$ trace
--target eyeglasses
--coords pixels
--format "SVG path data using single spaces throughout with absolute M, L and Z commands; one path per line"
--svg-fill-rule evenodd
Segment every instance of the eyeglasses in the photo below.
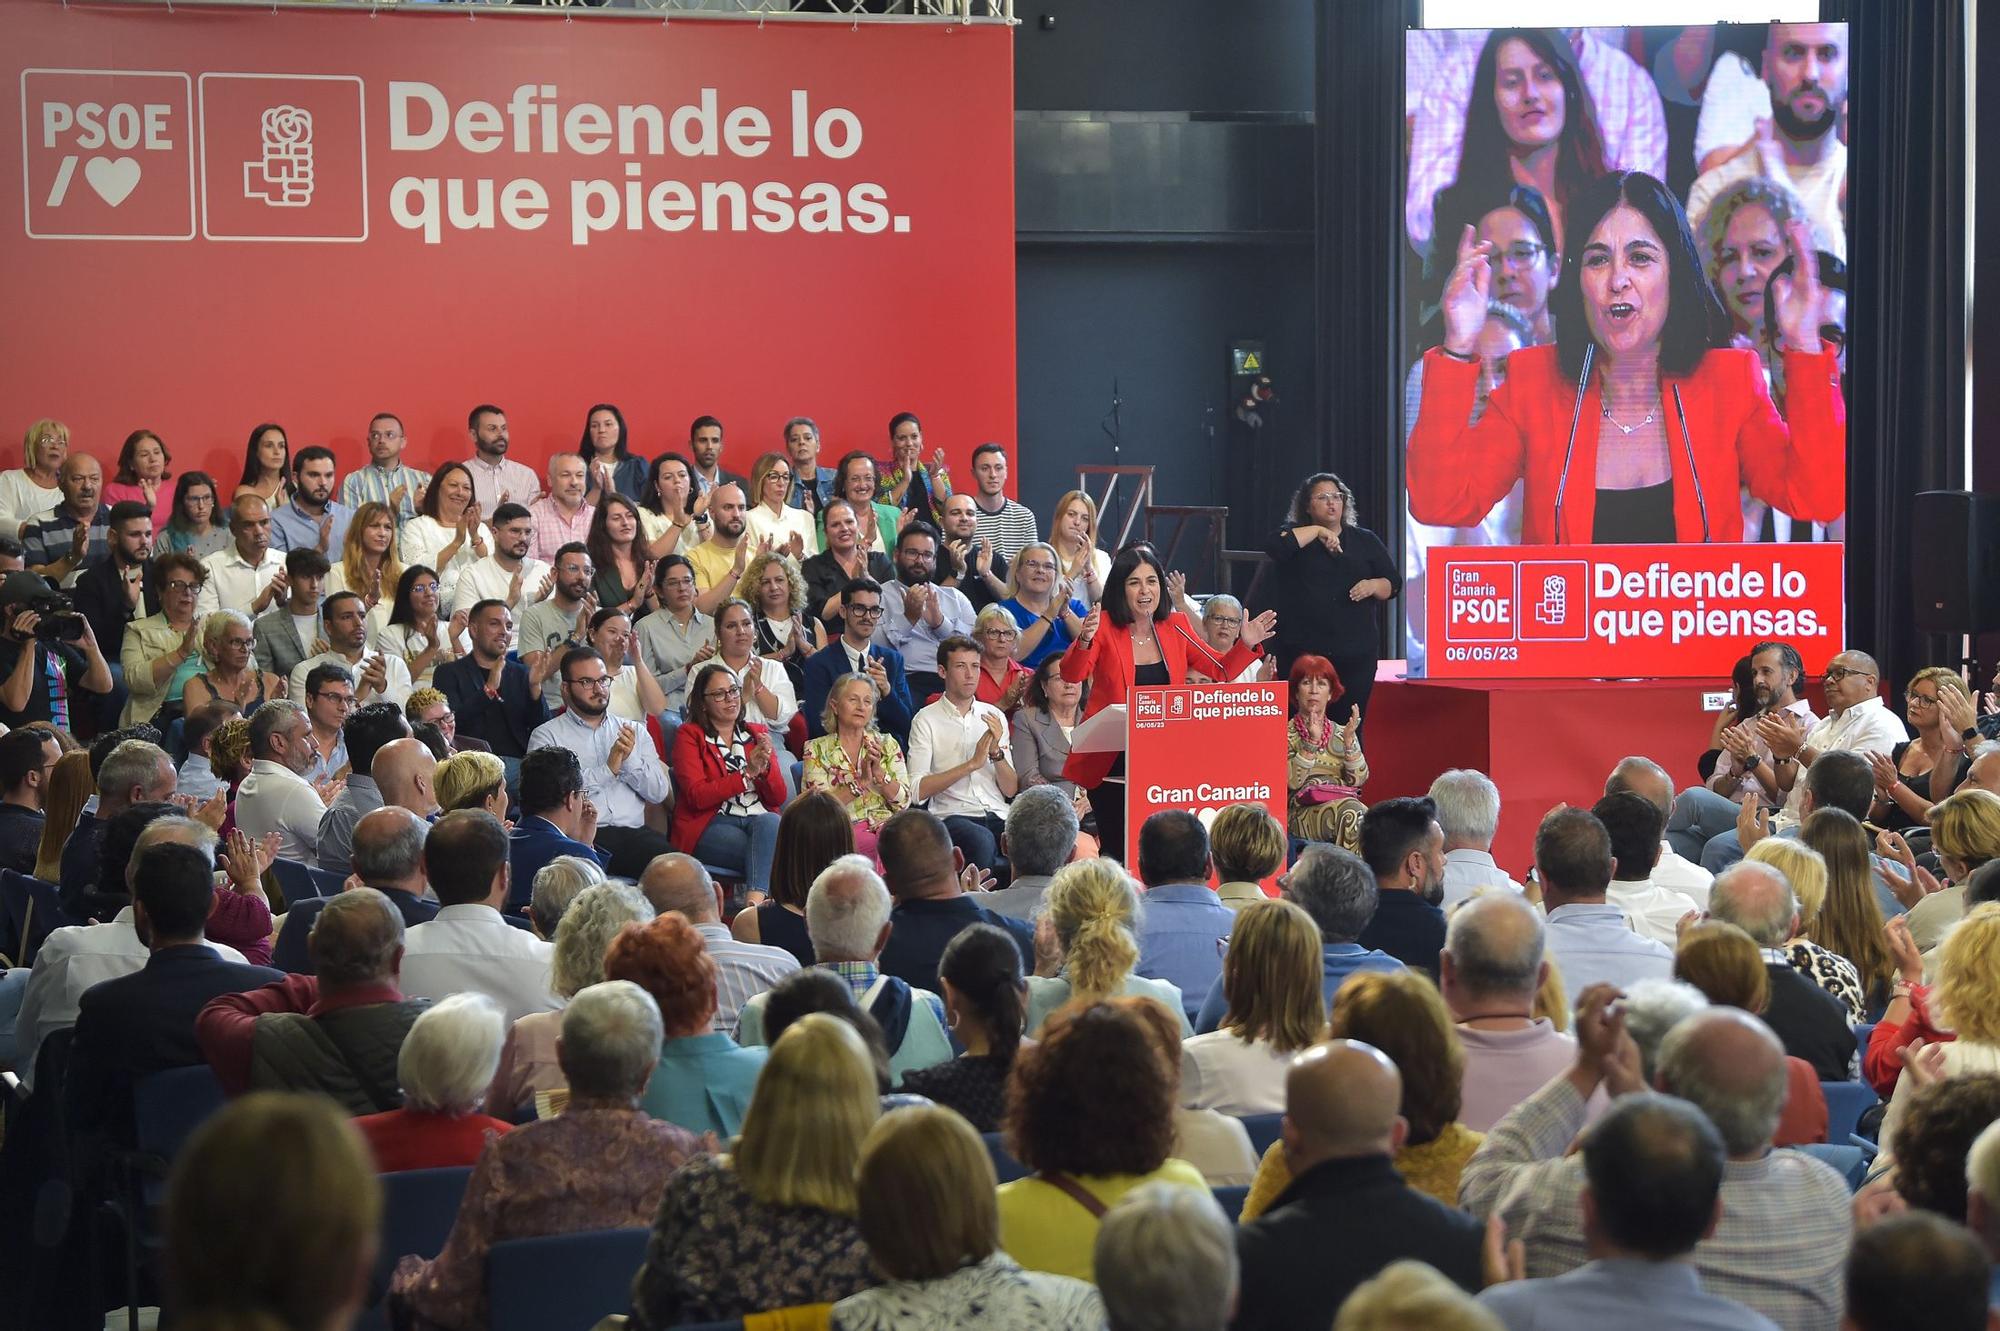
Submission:
M 186 579 L 173 579 L 162 583 L 162 589 L 171 592 L 184 593 L 196 591 L 200 584 Z
M 355 705 L 357 699 L 351 694 L 344 694 L 326 690 L 321 690 L 314 693 L 314 697 L 333 702 L 344 707 L 351 707 Z
M 1499 251 L 1497 256 L 1507 267 L 1522 268 L 1531 266 L 1537 262 L 1543 254 L 1550 252 L 1549 247 L 1533 242 L 1517 242 Z
M 425 581 L 412 584 L 411 589 L 412 593 L 421 592 L 435 594 L 440 590 L 440 584 L 435 581 Z
M 996 640 L 1003 640 L 1014 639 L 1018 637 L 1018 631 L 1014 629 L 996 628 L 986 630 L 985 636 L 989 639 Z
M 864 605 L 858 604 L 853 604 L 846 607 L 845 613 L 856 618 L 873 618 L 878 617 L 884 612 L 884 607 L 879 604 Z
M 704 696 L 711 701 L 724 701 L 741 698 L 743 690 L 733 685 L 719 691 L 708 691 Z
M 593 690 L 608 689 L 611 683 L 609 676 L 599 676 L 595 677 L 566 677 L 564 682 L 576 688 Z
M 1214 615 L 1205 617 L 1207 622 L 1221 626 L 1237 627 L 1243 622 L 1239 616 Z
M 1911 707 L 1923 709 L 1936 708 L 1940 703 L 1940 699 L 1935 696 L 1920 695 L 1908 692 L 1905 696 L 1906 703 Z
M 249 637 L 225 637 L 221 642 L 221 647 L 247 650 L 253 647 L 253 639 Z
M 1871 672 L 1832 666 L 1828 666 L 1823 675 L 1824 681 L 1828 683 L 1837 683 L 1851 676 L 1858 676 L 1866 678 L 1873 678 Z
M 1020 561 L 1016 567 L 1025 571 L 1038 571 L 1053 572 L 1057 569 L 1055 564 L 1047 561 Z
M 666 589 L 681 590 L 692 590 L 695 586 L 695 581 L 691 577 L 683 576 L 665 578 L 662 584 Z

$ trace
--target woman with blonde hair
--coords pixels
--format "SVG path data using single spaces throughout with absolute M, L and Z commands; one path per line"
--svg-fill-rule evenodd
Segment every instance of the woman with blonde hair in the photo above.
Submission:
M 64 423 L 46 418 L 35 422 L 28 427 L 23 440 L 23 468 L 0 472 L 0 533 L 18 539 L 22 527 L 63 504 L 64 498 L 58 483 L 58 472 L 70 449 L 70 431 Z
M 820 546 L 813 515 L 789 506 L 793 477 L 793 464 L 784 452 L 770 452 L 758 457 L 752 467 L 746 498 L 743 539 L 749 541 L 753 551 L 767 540 L 772 551 L 789 555 L 793 561 L 801 561 L 818 553 Z
M 466 808 L 482 808 L 500 818 L 505 819 L 508 798 L 505 784 L 506 774 L 504 765 L 499 757 L 488 751 L 464 751 L 452 755 L 436 766 L 433 776 L 433 790 L 442 811 L 447 813 Z
M 2000 856 L 2000 796 L 1980 788 L 1970 788 L 1949 796 L 1931 811 L 1932 846 L 1939 855 L 1944 883 L 1916 864 L 1900 837 L 1890 841 L 1889 848 L 1898 852 L 1905 870 L 1900 874 L 1884 863 L 1883 871 L 1896 895 L 1910 909 L 1905 920 L 1918 950 L 1929 953 L 1964 915 L 1965 884 L 1975 870 Z
M 1826 868 L 1825 900 L 1803 931 L 1823 952 L 1845 960 L 1856 974 L 1859 989 L 1845 993 L 1830 982 L 1834 975 L 1802 966 L 1800 952 L 1792 955 L 1793 964 L 1847 1005 L 1851 1021 L 1864 1023 L 1883 1011 L 1896 977 L 1896 966 L 1883 937 L 1884 918 L 1877 894 L 1867 834 L 1860 823 L 1844 810 L 1825 807 L 1808 815 L 1801 826 L 1800 842 L 1819 853 Z
M 1110 554 L 1098 547 L 1099 513 L 1095 501 L 1084 490 L 1071 490 L 1060 496 L 1053 509 L 1054 516 L 1049 528 L 1049 544 L 1057 558 L 1059 576 L 1069 580 L 1073 593 L 1088 605 L 1093 605 L 1100 599 L 1112 562 Z
M 1322 933 L 1305 910 L 1289 901 L 1269 900 L 1251 904 L 1237 914 L 1223 963 L 1222 984 L 1229 1006 L 1218 1030 L 1187 1040 L 1183 1046 L 1181 1104 L 1191 1109 L 1212 1109 L 1233 1115 L 1280 1113 L 1285 1109 L 1286 1082 L 1292 1057 L 1315 1043 L 1324 1033 L 1327 1017 L 1322 987 L 1324 962 Z
M 335 560 L 323 583 L 322 602 L 343 590 L 361 596 L 369 613 L 369 635 L 372 640 L 385 626 L 404 570 L 397 551 L 395 515 L 385 503 L 371 501 L 359 505 L 350 520 L 339 558 Z
M 1960 786 L 1971 763 L 1971 753 L 1959 741 L 1959 729 L 1948 721 L 1954 715 L 1974 715 L 1971 692 L 1957 672 L 1941 667 L 1927 667 L 1915 673 L 1905 691 L 1906 720 L 1917 737 L 1894 746 L 1888 754 L 1866 754 L 1877 783 L 1869 819 L 1884 828 L 1900 830 L 1923 826 L 1938 802 Z
M 259 669 L 254 654 L 254 626 L 249 616 L 240 610 L 225 608 L 210 612 L 201 624 L 200 669 L 185 680 L 182 693 L 183 712 L 189 715 L 214 700 L 234 704 L 246 718 L 252 716 L 263 703 L 283 692 L 283 683 L 275 674 Z
M 1908 1110 L 1911 1096 L 1924 1084 L 1937 1079 L 1975 1073 L 2000 1073 L 2000 902 L 1978 905 L 1947 933 L 1937 953 L 1936 981 L 1928 991 L 1931 1024 L 1954 1037 L 1939 1047 L 1918 1039 L 1903 1051 L 1904 1073 L 1898 1080 L 1880 1129 L 1881 1154 L 1894 1155 L 1894 1136 Z
M 902 751 L 895 738 L 876 729 L 877 693 L 870 677 L 852 672 L 833 682 L 821 720 L 823 734 L 807 742 L 802 775 L 802 794 L 824 792 L 843 806 L 853 826 L 854 850 L 879 863 L 877 844 L 880 829 L 890 818 L 910 805 L 911 788 Z
M 1086 598 L 1075 585 L 1061 575 L 1062 561 L 1054 546 L 1046 542 L 1031 542 L 1020 550 L 1011 565 L 1004 598 L 998 604 L 1018 631 L 1018 637 L 1008 644 L 1013 657 L 1031 670 L 1050 657 L 1062 655 L 1082 634 L 1084 622 L 1096 597 Z
M 1783 948 L 1797 970 L 1844 1004 L 1851 1022 L 1862 1021 L 1862 986 L 1859 973 L 1852 961 L 1812 940 L 1811 927 L 1825 907 L 1828 878 L 1826 862 L 1819 852 L 1798 839 L 1769 837 L 1757 841 L 1745 859 L 1769 865 L 1783 874 L 1793 889 L 1798 911 L 1798 935 L 1787 941 Z
M 803 694 L 804 662 L 817 648 L 817 643 L 804 617 L 808 591 L 799 563 L 779 550 L 770 550 L 752 554 L 737 585 L 751 605 L 755 652 L 784 666 L 796 692 Z
M 550 965 L 549 990 L 562 1003 L 605 979 L 605 952 L 624 926 L 653 919 L 652 908 L 636 888 L 625 882 L 605 882 L 599 869 L 597 882 L 577 893 L 556 926 Z M 505 1115 L 533 1102 L 538 1094 L 567 1086 L 556 1055 L 562 1013 L 558 1010 L 527 1014 L 515 1020 L 507 1034 L 487 1102 Z M 541 869 L 536 881 L 566 860 L 582 865 L 577 857 L 563 856 Z
M 1711 1004 L 1733 1007 L 1761 1017 L 1767 1009 L 1770 995 L 1770 978 L 1759 947 L 1744 930 L 1723 921 L 1707 920 L 1691 926 L 1681 934 L 1672 976 L 1699 989 Z M 1801 1058 L 1787 1055 L 1787 1094 L 1772 1143 L 1781 1147 L 1826 1141 L 1828 1128 L 1828 1109 L 1814 1067 Z
M 1223 904 L 1240 913 L 1248 906 L 1269 899 L 1260 885 L 1284 867 L 1288 844 L 1285 826 L 1261 804 L 1235 803 L 1220 809 L 1209 829 L 1211 855 L 1220 884 L 1217 890 Z
M 248 774 L 251 761 L 249 751 L 250 718 L 238 715 L 225 721 L 211 732 L 209 739 L 209 756 L 212 773 L 230 790 L 232 802 L 235 788 Z M 225 824 L 224 833 L 230 825 Z
M 854 1027 L 829 1013 L 811 1013 L 786 1028 L 769 1051 L 732 1154 L 697 1158 L 673 1175 L 662 1197 L 643 1265 L 633 1283 L 633 1331 L 660 1331 L 683 1323 L 726 1320 L 769 1309 L 839 1300 L 876 1283 L 857 1219 L 856 1169 L 864 1140 L 881 1114 L 874 1067 L 866 1046 Z
M 1169 982 L 1134 975 L 1140 954 L 1135 932 L 1141 907 L 1133 882 L 1116 859 L 1100 858 L 1070 863 L 1056 873 L 1044 895 L 1042 911 L 1052 931 L 1060 962 L 1056 975 L 1030 977 L 1026 1033 L 1035 1035 L 1052 1012 L 1070 1002 L 1129 995 L 1155 999 L 1176 1015 L 1184 1037 L 1194 1034 L 1184 1012 L 1181 990 Z
M 838 1331 L 1100 1331 L 1105 1313 L 1095 1289 L 1084 1280 L 1025 1269 L 1002 1249 L 993 1162 L 981 1139 L 960 1115 L 931 1104 L 894 1109 L 874 1125 L 862 1149 L 857 1176 L 859 1223 L 874 1262 L 888 1282 L 842 1299 L 832 1310 L 831 1327 Z
M 1402 1078 L 1401 1114 L 1408 1124 L 1407 1140 L 1394 1156 L 1394 1167 L 1412 1187 L 1448 1205 L 1456 1205 L 1460 1173 L 1484 1137 L 1459 1123 L 1465 1057 L 1455 1026 L 1435 985 L 1421 972 L 1401 970 L 1392 972 L 1360 972 L 1350 977 L 1335 994 L 1327 1033 L 1330 1038 L 1358 1040 L 1376 1047 L 1395 1064 Z M 1280 1143 L 1274 1143 L 1262 1160 L 1240 1218 L 1246 1222 L 1263 1213 L 1292 1182 Z
M 43 813 L 43 825 L 32 876 L 48 883 L 61 883 L 61 861 L 64 848 L 81 815 L 84 805 L 96 791 L 86 750 L 76 750 L 62 755 L 50 771 Z
M 1342 1304 L 1332 1331 L 1507 1331 L 1501 1322 L 1468 1294 L 1430 1265 L 1412 1258 L 1391 1263 L 1374 1278 L 1358 1286 Z

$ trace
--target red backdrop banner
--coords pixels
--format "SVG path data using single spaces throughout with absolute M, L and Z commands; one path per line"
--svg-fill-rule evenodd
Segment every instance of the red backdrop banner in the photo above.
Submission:
M 1137 873 L 1139 831 L 1148 816 L 1168 808 L 1195 812 L 1205 826 L 1227 804 L 1246 802 L 1265 805 L 1281 823 L 1287 822 L 1287 764 L 1288 684 L 1276 682 L 1139 688 L 1132 691 L 1128 723 L 1127 848 L 1104 847 L 1106 854 L 1119 855 Z
M 1798 648 L 1809 671 L 1818 671 L 1841 647 L 1844 582 L 1843 548 L 1840 544 L 1803 542 L 1733 545 L 1603 545 L 1583 547 L 1434 547 L 1426 573 L 1430 678 L 1682 677 L 1728 680 L 1736 661 L 1761 639 L 1783 639 Z
M 886 457 L 889 416 L 911 409 L 961 469 L 979 441 L 1015 442 L 1011 31 L 995 26 L 785 24 L 500 15 L 479 6 L 370 12 L 91 6 L 0 0 L 0 45 L 20 120 L 0 133 L 0 209 L 21 222 L 0 233 L 0 283 L 10 305 L 0 392 L 0 465 L 20 465 L 19 431 L 43 415 L 66 421 L 77 446 L 110 462 L 128 431 L 149 427 L 165 437 L 177 471 L 200 465 L 233 484 L 252 424 L 276 419 L 299 446 L 331 443 L 344 470 L 363 461 L 367 418 L 380 409 L 402 415 L 419 465 L 467 454 L 467 410 L 489 400 L 508 411 L 515 456 L 538 468 L 551 450 L 576 447 L 592 402 L 622 407 L 636 452 L 685 447 L 692 418 L 713 413 L 726 423 L 724 465 L 745 473 L 793 414 L 819 420 L 826 466 L 851 447 Z

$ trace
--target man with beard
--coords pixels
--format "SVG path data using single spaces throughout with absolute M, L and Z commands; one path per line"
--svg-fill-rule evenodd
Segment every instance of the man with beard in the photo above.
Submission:
M 532 514 L 519 503 L 505 503 L 494 511 L 491 524 L 492 552 L 461 572 L 452 594 L 452 604 L 463 609 L 487 600 L 504 601 L 517 625 L 525 618 L 526 609 L 547 596 L 553 588 L 553 573 L 549 564 L 529 555 L 533 526 Z
M 1379 950 L 1436 979 L 1447 922 L 1438 904 L 1443 896 L 1445 862 L 1443 829 L 1437 820 L 1435 804 L 1427 797 L 1386 799 L 1372 806 L 1363 817 L 1360 833 L 1360 853 L 1375 876 L 1380 896 L 1372 919 L 1356 940 L 1363 947 Z M 1600 903 L 1609 880 L 1608 851 L 1604 882 L 1596 888 Z
M 405 429 L 399 417 L 383 411 L 369 420 L 366 439 L 370 463 L 349 473 L 342 482 L 341 500 L 350 510 L 372 501 L 384 503 L 391 507 L 398 529 L 417 514 L 423 493 L 430 481 L 429 473 L 403 464 L 406 441 Z
M 511 502 L 525 507 L 536 499 L 540 492 L 540 480 L 530 468 L 507 457 L 509 446 L 508 424 L 504 412 L 495 405 L 483 404 L 472 409 L 468 417 L 468 433 L 475 450 L 467 465 L 472 476 L 475 500 L 483 512 L 495 513 L 504 504 Z
M 942 517 L 945 548 L 940 560 L 950 566 L 941 570 L 941 581 L 964 592 L 976 612 L 1007 598 L 1008 560 L 993 549 L 992 543 L 977 533 L 977 505 L 970 494 L 955 494 L 944 501 Z
M 294 485 L 291 501 L 272 512 L 272 547 L 282 551 L 305 548 L 315 549 L 333 561 L 340 559 L 353 510 L 334 498 L 336 467 L 333 451 L 320 445 L 302 449 L 294 458 Z
M 88 619 L 108 662 L 116 662 L 121 654 L 126 626 L 135 619 L 158 612 L 157 590 L 150 585 L 152 573 L 152 513 L 137 501 L 124 501 L 112 506 L 109 521 L 110 542 L 107 557 L 87 565 L 75 584 L 72 595 L 75 606 Z
M 723 601 L 733 595 L 751 553 L 750 544 L 745 538 L 745 490 L 741 482 L 729 481 L 715 487 L 711 493 L 709 507 L 711 532 L 708 539 L 687 553 L 694 570 L 698 595 L 696 604 L 701 613 L 712 616 Z
M 690 427 L 689 445 L 695 464 L 692 477 L 697 498 L 725 485 L 734 484 L 747 491 L 744 478 L 719 467 L 723 448 L 723 425 L 716 417 L 705 415 L 696 419 Z
M 1846 259 L 1844 199 L 1847 179 L 1847 147 L 1838 133 L 1848 90 L 1847 57 L 1848 25 L 1841 23 L 1785 24 L 1771 23 L 1761 66 L 1772 104 L 1772 121 L 1760 123 L 1751 148 L 1699 176 L 1690 190 L 1687 209 L 1690 224 L 1698 233 L 1711 202 L 1734 182 L 1759 175 L 1788 183 L 1804 203 L 1815 232 L 1815 246 Z
M 894 554 L 897 580 L 883 587 L 883 615 L 876 631 L 876 640 L 901 652 L 905 663 L 912 699 L 921 708 L 931 697 L 945 692 L 938 647 L 949 638 L 970 638 L 976 613 L 964 592 L 937 583 L 939 535 L 929 524 L 913 521 L 899 533 Z
M 1671 979 L 1674 951 L 1634 930 L 1623 911 L 1606 900 L 1614 868 L 1610 834 L 1593 812 L 1562 806 L 1544 817 L 1535 839 L 1535 871 L 1547 910 L 1546 955 L 1556 963 L 1567 992 L 1579 995 L 1593 984 L 1608 983 L 1626 993 L 1641 979 Z M 1391 893 L 1384 891 L 1381 910 L 1387 911 Z M 1431 950 L 1432 966 L 1436 964 L 1437 950 Z M 1369 830 L 1364 821 L 1364 850 Z
M 674 848 L 666 835 L 646 826 L 647 808 L 664 803 L 670 796 L 669 778 L 653 744 L 640 724 L 608 715 L 610 677 L 603 658 L 593 647 L 577 647 L 564 652 L 560 665 L 562 698 L 567 711 L 536 728 L 529 741 L 530 750 L 556 746 L 575 753 L 582 768 L 585 798 L 599 811 L 594 844 L 610 855 L 609 871 L 616 876 L 638 879 L 656 856 L 671 853 Z
M 531 605 L 521 613 L 518 628 L 520 656 L 535 678 L 542 683 L 544 700 L 552 709 L 562 706 L 557 668 L 562 653 L 573 647 L 587 645 L 589 617 L 598 609 L 592 589 L 594 570 L 587 548 L 578 541 L 562 545 L 554 554 L 554 589 L 548 598 Z
M 1803 661 L 1795 647 L 1780 641 L 1757 642 L 1752 651 L 1754 714 L 1740 717 L 1721 733 L 1722 750 L 1708 785 L 1687 788 L 1676 800 L 1666 828 L 1666 837 L 1678 856 L 1698 864 L 1705 844 L 1712 838 L 1735 829 L 1741 803 L 1753 797 L 1773 806 L 1783 802 L 1787 793 L 1779 786 L 1772 753 L 1756 722 L 1759 716 L 1784 712 L 1798 716 L 1803 731 L 1810 731 L 1819 719 L 1802 695 Z

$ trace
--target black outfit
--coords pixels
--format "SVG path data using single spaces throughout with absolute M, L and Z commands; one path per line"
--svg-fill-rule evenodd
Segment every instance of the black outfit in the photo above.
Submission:
M 11 729 L 40 722 L 53 724 L 64 729 L 73 729 L 78 707 L 87 711 L 93 704 L 89 693 L 80 694 L 79 679 L 88 669 L 88 662 L 82 653 L 70 643 L 46 643 L 38 641 L 25 645 L 38 654 L 27 704 L 18 712 L 0 706 L 0 721 Z M 0 638 L 0 681 L 10 677 L 24 645 L 16 640 Z
M 1379 949 L 1414 969 L 1422 969 L 1435 980 L 1438 976 L 1439 954 L 1445 940 L 1446 920 L 1441 908 L 1426 901 L 1413 890 L 1387 889 L 1380 892 L 1376 913 L 1356 941 L 1364 948 Z
M 760 944 L 782 948 L 791 953 L 804 968 L 815 965 L 815 952 L 803 917 L 774 901 L 767 901 L 755 907 Z
M 960 932 L 975 924 L 984 923 L 1003 928 L 1013 937 L 1022 955 L 1024 974 L 1034 972 L 1034 939 L 1031 925 L 980 906 L 972 897 L 962 894 L 943 899 L 914 899 L 898 903 L 891 913 L 892 933 L 876 963 L 879 970 L 902 979 L 913 987 L 939 993 L 938 966 L 944 949 Z
M 957 568 L 952 577 L 952 584 L 965 595 L 976 613 L 989 605 L 1000 603 L 1006 598 L 996 595 L 974 568 Z M 1008 560 L 996 550 L 991 556 L 990 567 L 993 576 L 1005 585 L 1010 577 Z M 954 555 L 950 561 L 956 568 L 958 561 Z M 974 541 L 982 541 L 984 537 L 975 537 Z
M 850 580 L 830 551 L 824 550 L 802 561 L 801 572 L 807 587 L 807 609 L 816 617 L 828 599 L 838 595 Z M 866 577 L 884 586 L 894 580 L 894 568 L 888 556 L 871 549 L 865 555 Z M 838 613 L 823 619 L 830 636 L 837 636 L 843 631 L 844 617 Z
M 1899 783 L 1927 801 L 1935 803 L 1951 793 L 1963 780 L 1969 768 L 1972 756 L 1969 751 L 1960 753 L 1957 764 L 1940 790 L 1934 790 L 1937 774 L 1936 769 L 1917 776 L 1902 776 Z M 1921 826 L 1901 806 L 1889 800 L 1885 813 L 1870 820 L 1889 830 L 1904 831 Z M 1891 761 L 1900 769 L 1900 765 L 1913 741 L 1906 741 L 1892 748 Z
M 1849 1081 L 1857 1044 L 1844 1004 L 1792 967 L 1789 961 L 1767 950 L 1765 956 L 1769 982 L 1769 1002 L 1761 1017 L 1782 1042 L 1786 1053 L 1810 1064 L 1821 1081 Z
M 1678 540 L 1673 513 L 1673 483 L 1669 480 L 1652 486 L 1623 489 L 1599 488 L 1596 493 L 1596 508 L 1593 523 L 1593 542 L 1600 544 L 1671 544 Z
M 60 857 L 59 882 L 64 910 L 80 920 L 92 914 L 85 901 L 97 884 L 103 824 L 93 812 L 82 812 L 66 840 Z
M 123 579 L 125 570 L 113 556 L 87 564 L 71 590 L 72 604 L 88 621 L 107 662 L 118 662 L 126 626 L 135 619 L 159 613 L 153 563 L 150 559 L 141 565 L 143 582 L 142 608 L 133 607 L 126 597 Z
M 44 826 L 44 816 L 41 811 L 10 803 L 0 803 L 0 869 L 11 869 L 23 875 L 33 876 L 39 853 L 39 845 Z
M 525 756 L 530 733 L 549 718 L 541 690 L 531 688 L 527 666 L 510 657 L 504 665 L 499 699 L 489 698 L 486 692 L 487 669 L 481 667 L 470 653 L 454 661 L 435 667 L 433 682 L 445 694 L 456 721 L 457 734 L 484 740 L 496 755 L 518 759 Z
M 1006 1102 L 1006 1090 L 1011 1063 L 990 1055 L 962 1055 L 945 1063 L 905 1072 L 900 1088 L 905 1093 L 920 1095 L 957 1112 L 980 1133 L 998 1132 Z
M 284 972 L 311 975 L 316 973 L 308 954 L 307 938 L 318 915 L 330 898 L 315 897 L 305 899 L 286 912 L 283 926 L 273 946 L 272 965 Z M 396 907 L 403 918 L 406 929 L 433 920 L 441 904 L 434 899 L 419 897 L 406 891 L 382 888 L 383 895 Z
M 1277 616 L 1273 647 L 1279 678 L 1286 678 L 1296 657 L 1308 654 L 1324 655 L 1332 662 L 1345 690 L 1328 711 L 1336 724 L 1344 724 L 1352 709 L 1365 714 L 1383 642 L 1383 601 L 1371 597 L 1355 602 L 1348 596 L 1355 583 L 1374 578 L 1387 579 L 1396 594 L 1404 584 L 1400 567 L 1377 533 L 1350 525 L 1340 532 L 1342 551 L 1336 555 L 1314 540 L 1301 548 L 1288 525 L 1266 546 L 1273 563 L 1266 600 Z
M 1299 1174 L 1265 1214 L 1236 1230 L 1242 1278 L 1234 1331 L 1290 1331 L 1294 1328 L 1330 1326 L 1341 1305 L 1356 1288 L 1396 1261 L 1409 1258 L 1427 1263 L 1471 1294 L 1482 1288 L 1481 1248 L 1484 1227 L 1470 1213 L 1447 1207 L 1407 1186 L 1385 1155 L 1325 1161 Z
M 816 650 L 810 637 L 799 639 L 800 629 L 795 621 L 790 637 L 784 642 L 780 642 L 770 620 L 759 611 L 752 610 L 754 649 L 758 655 L 778 660 L 790 679 L 796 696 L 804 697 L 804 662 Z M 780 655 L 795 644 L 801 646 L 803 650 Z

